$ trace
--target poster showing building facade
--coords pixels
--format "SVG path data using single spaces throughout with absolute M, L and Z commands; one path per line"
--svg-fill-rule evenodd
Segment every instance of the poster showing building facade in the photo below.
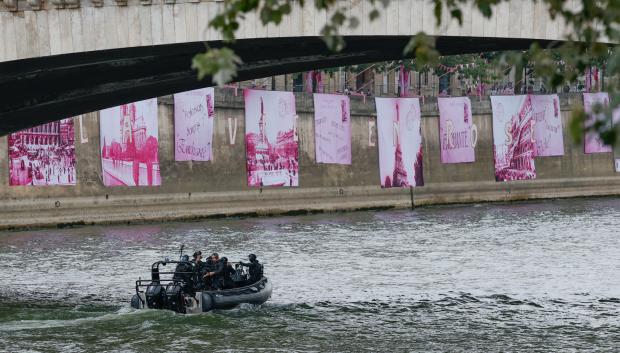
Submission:
M 105 186 L 156 186 L 161 185 L 161 179 L 158 155 L 158 122 L 157 99 L 154 98 L 106 109 L 100 112 L 100 137 L 103 180 Z
M 531 95 L 530 97 L 533 111 L 534 131 L 535 148 L 534 153 L 535 156 L 564 156 L 564 151 L 562 121 L 559 98 L 556 94 L 551 95 Z
M 440 135 L 441 163 L 466 163 L 475 161 L 475 146 L 477 139 L 477 131 L 476 127 L 473 123 L 473 118 L 471 112 L 471 103 L 469 97 L 455 97 L 451 98 L 438 98 L 438 104 L 440 116 L 439 123 Z
M 245 136 L 246 146 L 246 155 L 248 186 L 258 187 L 267 186 L 299 186 L 298 140 L 296 127 L 297 121 L 295 98 L 293 92 L 281 92 L 245 89 L 244 92 L 246 132 Z
M 424 185 L 423 178 L 421 120 L 419 98 L 376 98 L 377 124 L 379 151 L 380 177 L 381 186 L 385 188 L 394 187 L 407 187 L 420 186 Z
M 212 158 L 213 127 L 215 114 L 214 109 L 214 88 L 204 88 L 191 91 L 179 93 L 174 95 L 175 142 L 175 161 L 210 161 Z
M 604 108 L 609 107 L 609 95 L 605 92 L 601 92 L 597 93 L 583 93 L 584 105 L 584 110 L 587 116 L 586 121 L 586 127 L 590 127 L 597 121 L 604 119 L 604 113 L 594 113 L 595 106 L 599 105 Z M 605 153 L 612 152 L 612 147 L 604 143 L 596 132 L 592 131 L 586 131 L 584 143 L 584 151 L 586 154 L 597 153 Z
M 315 126 L 315 139 L 316 163 L 326 163 L 351 165 L 351 132 L 350 109 L 350 101 L 348 96 L 331 94 L 314 94 Z
M 536 173 L 534 159 L 534 124 L 531 100 L 526 94 L 518 96 L 492 96 L 491 100 L 493 116 L 493 130 L 495 173 L 496 181 L 526 180 L 536 178 Z
M 76 185 L 76 167 L 74 125 L 73 119 L 68 118 L 12 133 L 8 137 L 9 171 L 9 185 L 15 186 L 31 185 L 35 186 L 54 185 Z

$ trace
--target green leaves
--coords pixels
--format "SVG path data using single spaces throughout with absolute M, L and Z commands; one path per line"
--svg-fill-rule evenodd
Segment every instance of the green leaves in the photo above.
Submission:
M 232 81 L 237 74 L 237 66 L 243 62 L 231 49 L 225 47 L 220 49 L 208 49 L 206 53 L 197 54 L 192 61 L 192 69 L 197 70 L 198 72 L 198 79 L 201 80 L 206 76 L 212 76 L 212 81 L 219 86 L 221 86 Z

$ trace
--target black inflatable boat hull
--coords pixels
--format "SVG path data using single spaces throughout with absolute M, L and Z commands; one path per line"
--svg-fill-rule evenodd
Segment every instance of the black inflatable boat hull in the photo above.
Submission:
M 251 285 L 232 289 L 213 291 L 197 291 L 194 297 L 185 297 L 183 308 L 177 306 L 168 308 L 164 307 L 162 308 L 184 313 L 199 313 L 219 309 L 231 309 L 245 303 L 250 304 L 259 305 L 264 303 L 271 298 L 272 290 L 272 284 L 265 276 L 261 280 Z M 142 291 L 132 297 L 131 306 L 137 309 L 148 309 L 146 294 Z

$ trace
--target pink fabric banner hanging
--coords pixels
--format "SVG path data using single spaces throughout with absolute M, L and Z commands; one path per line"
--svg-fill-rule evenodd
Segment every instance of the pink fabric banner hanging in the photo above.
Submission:
M 316 163 L 326 163 L 351 165 L 351 138 L 350 105 L 349 97 L 344 95 L 324 94 L 314 94 L 315 126 L 315 139 Z
M 154 186 L 161 185 L 161 180 L 158 156 L 158 115 L 157 98 L 127 104 L 100 111 L 100 132 L 101 156 L 103 175 L 104 186 Z
M 605 119 L 604 113 L 595 114 L 593 112 L 595 105 L 599 105 L 603 108 L 607 108 L 609 105 L 609 95 L 605 92 L 600 92 L 598 93 L 583 93 L 584 105 L 584 110 L 587 115 L 586 122 L 585 121 L 586 127 L 590 127 L 597 121 Z M 584 150 L 586 154 L 597 153 L 605 153 L 612 152 L 612 147 L 604 143 L 596 132 L 587 131 L 585 134 Z
M 244 93 L 245 105 L 246 135 L 245 136 L 248 185 L 260 187 L 265 186 L 299 186 L 298 142 L 296 125 L 297 121 L 295 98 L 292 92 L 282 92 L 245 89 Z
M 206 88 L 180 93 L 174 95 L 175 133 L 175 161 L 208 161 L 212 159 L 213 124 L 215 115 L 214 110 L 214 88 Z
M 475 147 L 477 140 L 477 131 L 476 127 L 473 123 L 473 118 L 471 112 L 471 103 L 469 98 L 465 97 L 455 97 L 453 98 L 438 98 L 438 104 L 440 116 L 439 122 L 440 128 L 440 137 L 441 159 L 441 163 L 463 163 L 475 161 Z
M 493 116 L 493 130 L 495 173 L 496 181 L 503 181 L 535 179 L 536 175 L 534 160 L 534 121 L 532 117 L 532 110 L 531 99 L 527 94 L 517 96 L 492 96 L 491 100 Z
M 9 171 L 9 185 L 14 186 L 31 185 L 35 186 L 56 185 L 76 185 L 76 163 L 74 137 L 74 119 L 68 118 L 12 133 L 8 137 Z
M 564 156 L 562 121 L 559 98 L 556 94 L 551 95 L 530 95 L 533 112 L 533 119 L 535 123 L 534 134 L 535 145 L 534 156 Z
M 379 151 L 380 177 L 381 186 L 385 188 L 395 187 L 423 186 L 421 120 L 419 98 L 376 98 L 377 124 Z

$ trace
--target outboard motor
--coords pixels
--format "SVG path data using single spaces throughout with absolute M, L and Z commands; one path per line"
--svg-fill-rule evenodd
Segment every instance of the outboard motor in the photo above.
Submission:
M 147 307 L 151 309 L 160 309 L 164 308 L 165 294 L 164 289 L 159 282 L 152 281 L 147 287 L 145 294 Z
M 166 308 L 174 311 L 180 313 L 185 313 L 185 303 L 182 292 L 182 284 L 175 282 L 167 285 L 165 292 L 165 304 Z

